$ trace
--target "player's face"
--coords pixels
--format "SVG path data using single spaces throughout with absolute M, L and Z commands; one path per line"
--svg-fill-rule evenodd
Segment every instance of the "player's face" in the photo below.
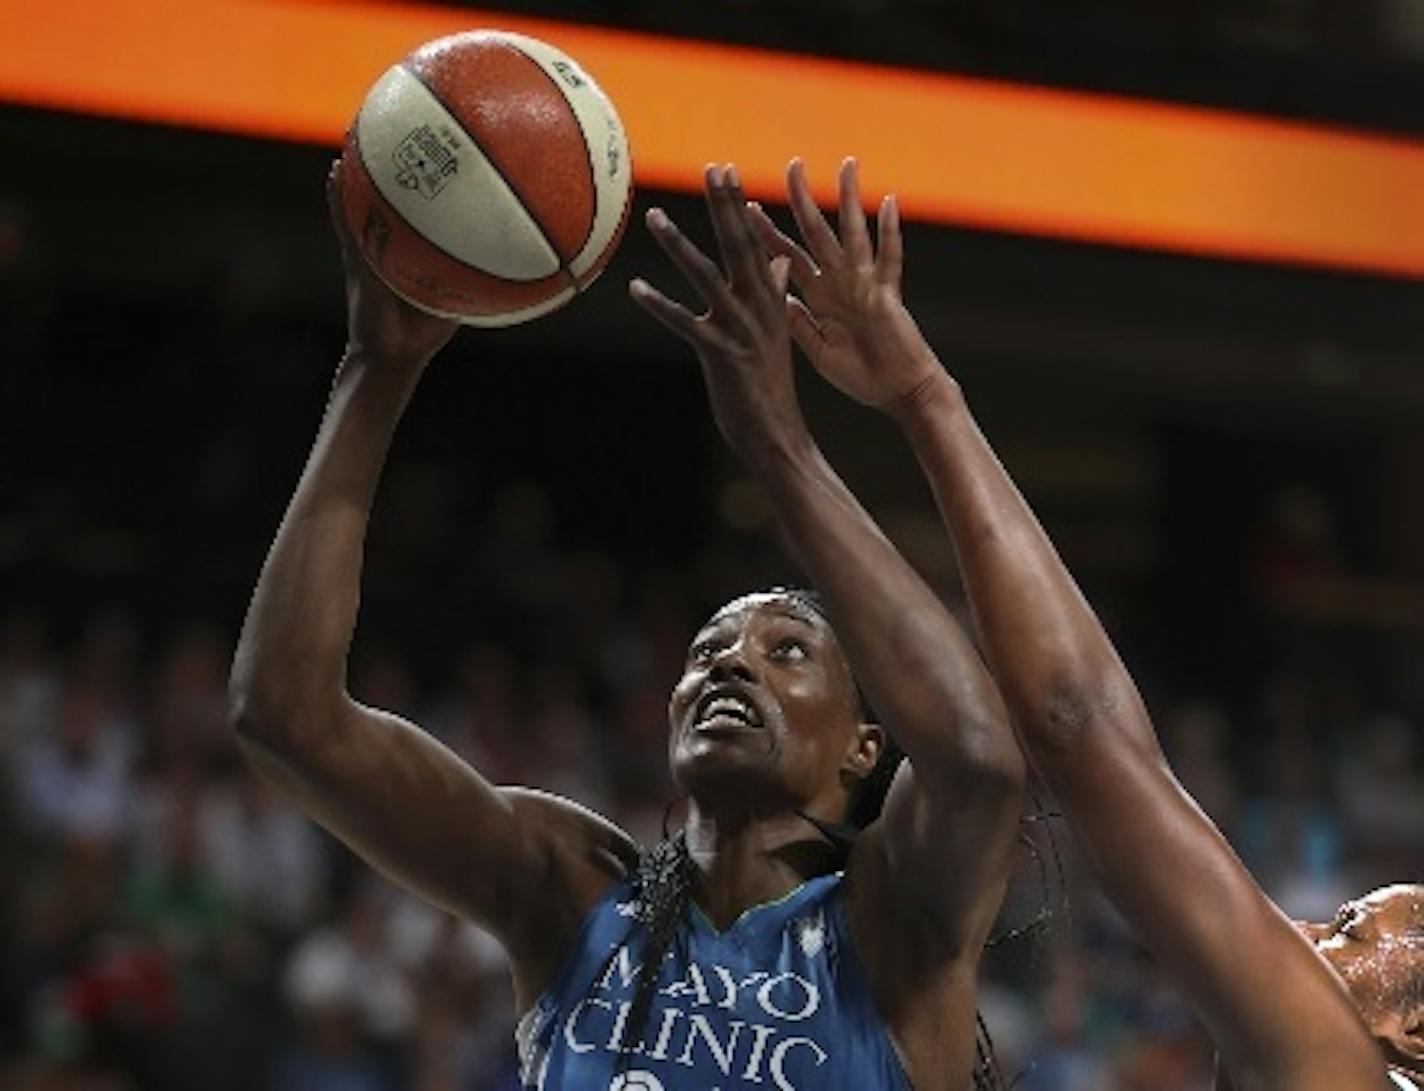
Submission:
M 844 798 L 855 780 L 844 771 L 848 761 L 863 761 L 857 696 L 851 673 L 831 629 L 817 613 L 790 595 L 773 592 L 745 596 L 725 606 L 694 636 L 683 675 L 670 699 L 670 764 L 675 781 L 701 803 L 716 806 L 731 801 L 759 808 L 803 807 L 837 816 L 844 812 Z
M 1410 983 L 1424 973 L 1424 886 L 1403 884 L 1382 888 L 1342 906 L 1330 924 L 1301 924 L 1302 930 L 1345 983 L 1371 1032 L 1377 1037 L 1400 1046 L 1419 1033 L 1419 1011 L 1406 1009 Z

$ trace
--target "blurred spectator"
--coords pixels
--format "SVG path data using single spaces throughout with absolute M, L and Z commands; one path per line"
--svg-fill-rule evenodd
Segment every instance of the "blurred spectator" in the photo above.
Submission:
M 1091 1047 L 1085 1036 L 1089 993 L 1086 976 L 1081 965 L 1071 956 L 1057 960 L 1040 998 L 1043 1029 L 1039 1047 L 1024 1075 L 1022 1085 L 1028 1091 L 1095 1091 L 1106 1083 L 1108 1075 L 1099 1052 Z
M 333 1033 L 353 1016 L 355 1030 L 364 1037 L 389 1044 L 399 1041 L 411 1030 L 417 1004 L 406 974 L 390 947 L 390 897 L 374 886 L 366 886 L 345 904 L 339 920 L 311 934 L 295 948 L 285 972 L 287 994 L 294 1009 L 306 1016 L 316 1016 L 326 1032 Z
M 41 835 L 58 838 L 83 837 L 111 840 L 120 836 L 129 817 L 131 742 L 120 724 L 111 719 L 109 707 L 100 694 L 77 684 L 66 689 L 56 702 L 52 723 L 39 725 L 28 742 L 21 750 L 15 771 L 21 815 L 30 828 Z
M 170 645 L 156 669 L 151 694 L 144 761 L 148 776 L 199 775 L 216 757 L 232 750 L 227 723 L 227 672 L 232 650 L 225 640 L 209 628 L 195 628 L 183 634 Z
M 274 1065 L 269 1091 L 394 1091 L 400 1084 L 361 1043 L 359 1014 L 349 995 L 339 992 L 323 997 L 311 996 L 298 1010 L 301 1037 L 299 1043 L 281 1054 Z
M 517 752 L 521 711 L 518 701 L 515 664 L 508 653 L 493 646 L 481 644 L 466 648 L 456 667 L 454 686 L 439 699 L 430 717 L 430 729 L 495 784 L 514 781 L 519 763 Z
M 95 694 L 116 720 L 131 725 L 136 715 L 138 701 L 140 634 L 133 620 L 122 610 L 109 610 L 97 614 L 86 626 L 73 655 L 73 683 Z
M 1386 873 L 1405 876 L 1416 873 L 1424 856 L 1424 789 L 1419 776 L 1419 739 L 1417 727 L 1396 716 L 1381 716 L 1364 725 L 1356 737 L 1346 739 L 1341 749 L 1340 801 L 1355 844 L 1364 859 Z
M 551 791 L 568 797 L 600 811 L 610 810 L 611 792 L 605 770 L 609 763 L 607 756 L 600 752 L 603 734 L 591 715 L 591 704 L 582 681 L 572 670 L 545 663 L 537 669 L 531 681 L 531 698 L 519 766 L 521 782 L 539 784 Z
M 324 902 L 327 880 L 326 844 L 311 822 L 255 777 L 243 776 L 212 786 L 203 800 L 199 819 L 203 864 L 227 898 L 252 921 L 281 934 L 293 934 L 314 921 Z
M 1292 916 L 1313 920 L 1328 919 L 1351 892 L 1344 866 L 1346 832 L 1332 786 L 1325 778 L 1330 756 L 1319 740 L 1313 697 L 1303 678 L 1280 674 L 1267 688 L 1264 713 L 1267 747 L 1263 755 L 1264 783 L 1243 805 L 1239 834 L 1239 851 L 1269 894 Z
M 1225 749 L 1231 728 L 1222 710 L 1209 702 L 1194 701 L 1169 710 L 1161 720 L 1161 734 L 1175 773 L 1185 789 L 1220 828 L 1231 829 L 1237 806 L 1237 785 L 1228 764 Z
M 1338 577 L 1344 569 L 1339 550 L 1334 517 L 1324 497 L 1314 490 L 1302 485 L 1279 490 L 1273 498 L 1263 525 L 1259 528 L 1251 565 L 1253 581 L 1259 592 L 1272 601 L 1287 601 L 1320 583 Z
M 52 713 L 56 684 L 48 657 L 43 624 L 33 615 L 17 614 L 6 617 L 0 629 L 0 753 L 13 751 L 32 736 Z

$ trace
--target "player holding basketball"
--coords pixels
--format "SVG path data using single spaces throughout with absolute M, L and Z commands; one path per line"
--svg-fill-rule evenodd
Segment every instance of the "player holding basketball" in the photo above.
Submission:
M 238 740 L 253 766 L 378 869 L 426 898 L 490 929 L 506 947 L 514 974 L 525 1085 L 554 1091 L 760 1089 L 783 1091 L 965 1091 L 976 1065 L 975 976 L 981 949 L 1003 895 L 1020 813 L 1024 766 L 996 690 L 973 646 L 817 454 L 796 406 L 783 293 L 751 235 L 734 177 L 709 172 L 708 203 L 727 258 L 725 276 L 655 213 L 653 232 L 712 307 L 700 320 L 641 285 L 634 293 L 698 348 L 721 430 L 772 491 L 787 535 L 838 622 L 833 632 L 817 600 L 796 591 L 748 595 L 719 610 L 695 638 L 669 706 L 671 772 L 688 799 L 685 830 L 642 856 L 622 831 L 575 803 L 536 791 L 493 786 L 425 733 L 391 714 L 359 705 L 345 691 L 346 659 L 356 617 L 364 536 L 377 479 L 396 425 L 427 364 L 456 328 L 404 305 L 367 270 L 342 226 L 335 170 L 328 188 L 345 263 L 350 337 L 314 447 L 258 582 L 234 662 L 231 686 Z M 885 728 L 864 721 L 857 676 L 908 758 L 895 773 Z
M 792 162 L 788 192 L 804 247 L 779 232 L 759 208 L 748 210 L 768 252 L 786 263 L 802 299 L 787 304 L 794 337 L 818 369 L 852 399 L 887 412 L 901 427 L 927 475 L 953 540 L 988 658 L 1028 757 L 1057 796 L 1099 882 L 1203 1020 L 1220 1051 L 1225 1088 L 1228 1072 L 1238 1091 L 1377 1091 L 1386 1084 L 1380 1051 L 1400 1087 L 1424 1070 L 1424 888 L 1390 887 L 1344 907 L 1333 925 L 1305 927 L 1321 959 L 1261 891 L 1209 819 L 1179 785 L 1166 763 L 1144 705 L 1114 648 L 1030 510 L 976 426 L 957 383 L 943 369 L 900 299 L 902 244 L 896 203 L 888 197 L 879 210 L 878 253 L 874 253 L 861 207 L 855 163 L 847 160 L 840 177 L 840 235 L 831 230 L 810 195 L 802 165 Z

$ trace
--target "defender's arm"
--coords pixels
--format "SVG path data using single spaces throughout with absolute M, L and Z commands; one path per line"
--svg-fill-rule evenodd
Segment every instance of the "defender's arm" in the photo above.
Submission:
M 896 203 L 887 197 L 880 209 L 880 257 L 868 266 L 863 245 L 840 247 L 814 204 L 800 164 L 792 163 L 789 194 L 805 248 L 780 233 L 765 215 L 757 218 L 765 247 L 788 260 L 802 299 L 789 305 L 796 339 L 822 373 L 851 397 L 888 412 L 903 428 L 927 476 L 955 545 L 989 661 L 1027 755 L 1058 798 L 1102 884 L 1133 927 L 1204 1017 L 1241 1088 L 1377 1088 L 1383 1079 L 1380 1061 L 1339 982 L 1256 885 L 1209 819 L 1182 790 L 1166 764 L 1142 701 L 1113 647 L 1044 533 L 975 424 L 956 384 L 946 375 L 900 299 L 901 239 Z M 854 161 L 846 161 L 841 176 L 841 222 L 857 222 L 860 202 Z

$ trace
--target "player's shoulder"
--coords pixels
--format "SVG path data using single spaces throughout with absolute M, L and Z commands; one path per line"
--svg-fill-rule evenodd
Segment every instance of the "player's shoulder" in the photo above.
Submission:
M 623 878 L 637 868 L 638 845 L 621 827 L 595 810 L 568 798 L 539 789 L 517 786 L 501 786 L 500 791 L 512 806 L 518 820 L 528 831 L 542 834 L 551 852 L 565 864 L 588 867 L 616 879 Z
M 590 808 L 554 793 L 525 787 L 501 786 L 497 790 L 513 814 L 527 865 L 510 892 L 510 907 L 516 911 L 505 943 L 511 959 L 519 1005 L 525 1011 L 551 984 L 580 933 L 588 913 L 636 871 L 637 851 L 635 843 L 619 826 Z

